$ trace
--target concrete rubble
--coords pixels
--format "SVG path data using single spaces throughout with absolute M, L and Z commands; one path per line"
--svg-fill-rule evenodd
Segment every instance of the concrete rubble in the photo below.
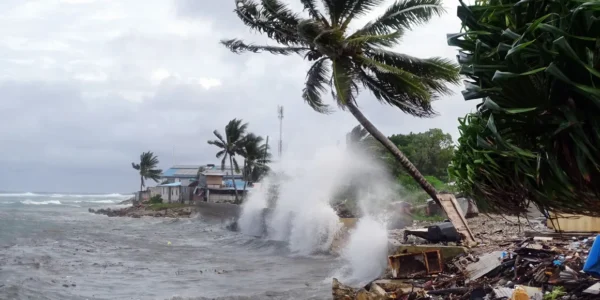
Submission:
M 476 247 L 468 248 L 455 245 L 442 245 L 439 241 L 432 243 L 421 237 L 411 237 L 413 244 L 406 244 L 404 233 L 397 233 L 395 241 L 390 242 L 388 269 L 383 276 L 362 287 L 355 288 L 347 286 L 333 279 L 333 300 L 349 299 L 456 300 L 543 300 L 600 299 L 600 237 L 597 242 L 595 233 L 586 233 L 562 235 L 554 232 L 526 231 L 519 226 L 517 232 L 506 218 L 506 224 L 502 221 L 487 221 L 497 227 L 493 230 L 483 225 L 485 221 L 475 220 L 469 224 L 477 224 L 481 226 L 472 226 L 474 235 L 480 244 Z M 422 246 L 414 243 L 428 243 Z M 409 227 L 409 231 L 418 229 Z

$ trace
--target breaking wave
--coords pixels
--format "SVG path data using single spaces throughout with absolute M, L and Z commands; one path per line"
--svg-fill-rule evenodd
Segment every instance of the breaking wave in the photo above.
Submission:
M 43 201 L 33 201 L 29 199 L 19 202 L 26 205 L 59 205 L 63 204 L 61 202 L 57 200 Z
M 132 195 L 126 194 L 113 193 L 107 194 L 70 194 L 48 193 L 49 194 L 42 193 L 38 193 L 26 192 L 24 193 L 0 193 L 0 197 L 21 197 L 25 198 L 36 197 L 64 198 L 113 198 L 126 199 L 132 197 Z

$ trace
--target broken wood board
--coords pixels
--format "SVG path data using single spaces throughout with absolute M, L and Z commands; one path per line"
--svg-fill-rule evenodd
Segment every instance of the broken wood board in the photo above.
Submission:
M 590 236 L 590 237 L 594 236 L 598 234 L 598 232 L 547 232 L 529 231 L 525 231 L 525 237 L 533 238 L 538 237 L 547 237 L 555 239 L 570 240 L 574 237 Z
M 468 226 L 467 222 L 457 201 L 453 194 L 437 194 L 438 199 L 440 200 L 440 204 L 444 210 L 447 216 L 450 221 L 454 226 L 457 231 L 462 237 L 466 245 L 470 246 L 476 243 L 473 234 Z
M 593 233 L 600 232 L 600 218 L 596 217 L 582 216 L 578 215 L 562 214 L 559 216 L 551 212 L 550 217 L 547 222 L 547 226 L 552 229 L 558 232 L 589 232 L 587 233 L 595 232 Z

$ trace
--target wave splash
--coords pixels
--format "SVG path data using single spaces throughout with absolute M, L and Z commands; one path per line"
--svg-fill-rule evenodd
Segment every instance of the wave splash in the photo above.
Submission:
M 258 189 L 253 191 L 243 206 L 238 224 L 241 231 L 246 234 L 265 237 L 268 239 L 287 242 L 289 250 L 300 255 L 309 255 L 317 253 L 330 252 L 332 245 L 342 232 L 343 225 L 332 205 L 333 200 L 339 197 L 340 190 L 354 189 L 354 198 L 362 216 L 355 228 L 351 229 L 340 257 L 347 262 L 347 267 L 342 270 L 338 277 L 351 282 L 367 282 L 379 276 L 385 270 L 388 247 L 388 240 L 385 209 L 390 202 L 400 200 L 397 186 L 388 176 L 387 172 L 372 158 L 359 151 L 351 151 L 337 147 L 332 147 L 319 150 L 313 159 L 306 161 L 282 161 Z M 277 186 L 277 199 L 274 204 L 269 205 L 273 196 L 272 186 Z

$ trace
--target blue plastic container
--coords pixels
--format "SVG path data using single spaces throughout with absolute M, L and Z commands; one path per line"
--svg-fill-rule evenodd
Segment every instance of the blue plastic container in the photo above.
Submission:
M 600 235 L 598 235 L 595 240 L 590 250 L 588 258 L 587 258 L 583 268 L 583 271 L 595 277 L 600 278 Z

